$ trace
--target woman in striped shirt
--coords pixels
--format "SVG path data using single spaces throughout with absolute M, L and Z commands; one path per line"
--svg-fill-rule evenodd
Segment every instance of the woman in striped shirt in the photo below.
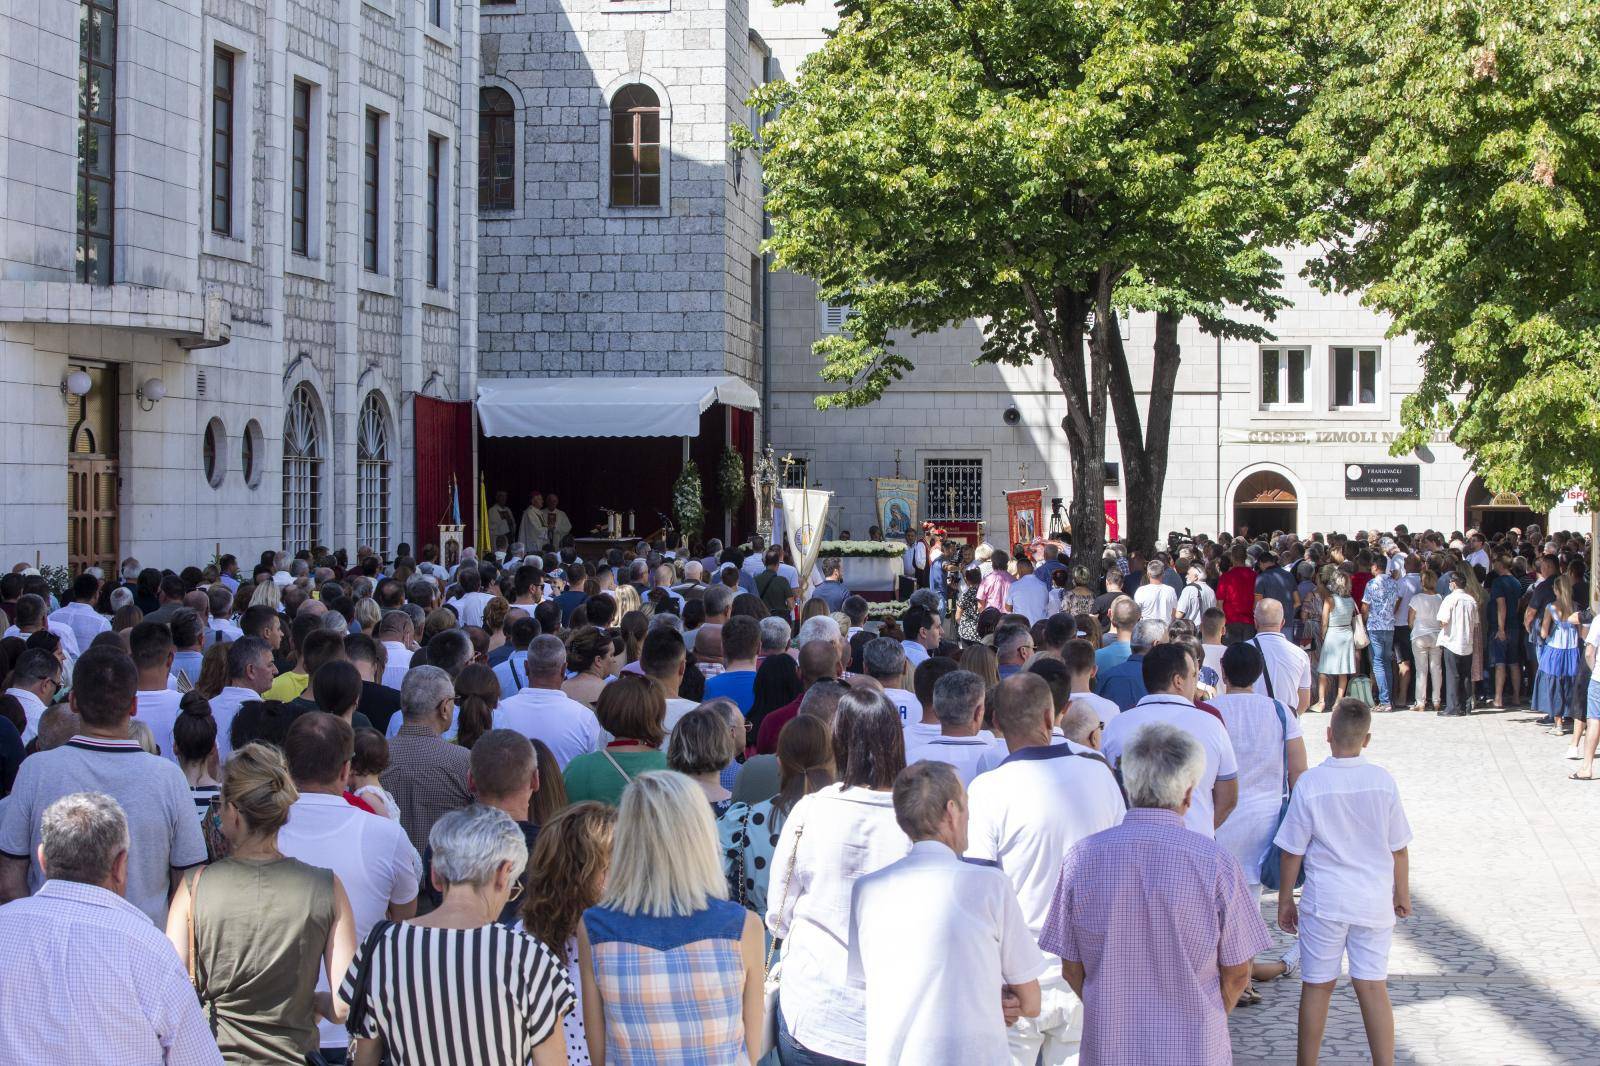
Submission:
M 429 835 L 434 886 L 444 893 L 440 908 L 405 924 L 378 923 L 358 952 L 338 993 L 350 1006 L 349 1028 L 356 1041 L 353 1060 L 359 1066 L 480 1066 L 554 1066 L 568 1061 L 560 1022 L 574 1004 L 574 992 L 562 965 L 544 943 L 494 922 L 509 901 L 520 893 L 528 852 L 522 831 L 506 813 L 477 804 L 443 816 Z

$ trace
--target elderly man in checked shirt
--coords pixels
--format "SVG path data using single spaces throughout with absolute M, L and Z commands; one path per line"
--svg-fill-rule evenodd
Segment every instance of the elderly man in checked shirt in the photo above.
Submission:
M 1204 754 L 1195 740 L 1174 726 L 1155 722 L 1142 728 L 1123 752 L 1121 765 L 1131 807 L 1121 825 L 1086 838 L 1068 851 L 1039 945 L 1063 959 L 1063 976 L 1084 1002 L 1081 1065 L 1161 1063 L 1165 1066 L 1218 1066 L 1232 1062 L 1227 1016 L 1248 982 L 1252 957 L 1270 945 L 1270 936 L 1236 859 L 1212 840 L 1185 827 L 1183 816 L 1204 767 Z
M 99 792 L 79 792 L 58 799 L 42 812 L 39 853 L 46 879 L 35 894 L 0 907 L 0 941 L 8 946 L 0 961 L 0 1063 L 48 1062 L 58 1066 L 96 1066 L 106 1063 L 176 1066 L 222 1066 L 223 1060 L 182 965 L 163 932 L 144 912 L 122 898 L 126 887 L 129 831 L 124 811 L 111 797 Z

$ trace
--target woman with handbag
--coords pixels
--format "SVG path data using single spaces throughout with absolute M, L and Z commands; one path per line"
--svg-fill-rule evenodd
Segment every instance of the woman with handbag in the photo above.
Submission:
M 770 884 L 769 877 L 783 826 L 797 803 L 804 797 L 834 783 L 834 764 L 828 727 L 820 718 L 802 714 L 784 725 L 777 742 L 780 787 L 777 796 L 752 804 L 736 802 L 717 820 L 731 897 L 760 916 L 766 913 Z
M 558 956 L 539 940 L 498 923 L 497 919 L 522 889 L 521 872 L 528 866 L 528 849 L 522 829 L 503 810 L 476 804 L 445 814 L 429 833 L 432 884 L 443 894 L 443 903 L 427 915 L 403 922 L 378 922 L 341 981 L 338 997 L 350 1007 L 348 1025 L 355 1042 L 351 1061 L 359 1066 L 455 1066 L 557 1066 L 568 1062 L 561 1020 L 573 1007 L 573 989 Z
M 222 830 L 231 845 L 228 857 L 182 879 L 169 909 L 167 934 L 189 971 L 226 1063 L 320 1064 L 318 1014 L 336 1022 L 345 1019 L 344 1005 L 316 991 L 318 966 L 325 967 L 330 986 L 342 977 L 355 951 L 354 918 L 342 885 L 332 871 L 310 866 L 280 853 L 276 838 L 298 796 L 281 752 L 274 747 L 252 743 L 235 752 L 226 764 L 220 793 Z
M 1358 615 L 1351 593 L 1351 580 L 1349 574 L 1336 569 L 1327 580 L 1321 613 L 1322 646 L 1317 666 L 1320 677 L 1323 709 L 1330 712 L 1336 700 L 1344 698 L 1350 678 L 1356 671 L 1356 627 Z M 1329 689 L 1335 685 L 1338 691 L 1330 697 Z
M 702 789 L 682 774 L 664 771 L 641 774 L 630 783 L 622 796 L 611 862 L 599 904 L 584 911 L 577 933 L 585 1029 L 591 1058 L 595 1063 L 640 1064 L 692 1062 L 715 1066 L 747 1066 L 760 1058 L 763 1027 L 763 940 L 760 919 L 729 899 L 718 855 L 714 823 Z
M 565 767 L 564 780 L 569 802 L 596 800 L 616 807 L 627 785 L 641 773 L 667 769 L 666 755 L 659 747 L 668 735 L 665 727 L 666 703 L 661 688 L 641 674 L 623 673 L 602 691 L 596 707 L 596 716 L 601 727 L 614 738 L 599 751 L 578 755 Z
M 774 1036 L 782 1066 L 833 1066 L 865 1060 L 865 991 L 861 982 L 847 980 L 848 946 L 843 937 L 849 925 L 852 890 L 857 880 L 906 856 L 911 843 L 896 821 L 892 796 L 894 778 L 905 766 L 903 730 L 898 710 L 876 687 L 851 690 L 841 698 L 832 729 L 832 749 L 841 780 L 797 802 L 784 826 L 772 867 L 766 919 L 771 936 L 783 942 Z

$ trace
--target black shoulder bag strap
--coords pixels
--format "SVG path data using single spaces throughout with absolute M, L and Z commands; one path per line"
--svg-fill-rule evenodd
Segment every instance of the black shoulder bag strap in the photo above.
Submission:
M 363 1030 L 370 990 L 372 963 L 379 941 L 388 928 L 397 924 L 385 919 L 377 922 L 370 931 L 361 951 L 360 962 L 355 976 L 346 1024 L 347 1031 L 352 1038 L 364 1038 Z
M 1267 690 L 1267 694 L 1270 699 L 1276 699 L 1270 674 L 1270 665 L 1264 650 L 1259 643 L 1259 638 L 1253 638 L 1248 642 L 1256 647 L 1263 660 L 1262 677 Z

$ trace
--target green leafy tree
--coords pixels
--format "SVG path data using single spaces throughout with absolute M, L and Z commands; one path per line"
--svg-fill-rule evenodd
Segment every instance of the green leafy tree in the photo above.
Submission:
M 1402 406 L 1404 429 L 1394 452 L 1409 452 L 1443 429 L 1470 455 L 1490 489 L 1519 491 L 1534 507 L 1550 506 L 1571 486 L 1600 487 L 1600 232 L 1600 7 L 1590 0 L 1526 3 L 1519 0 L 1327 0 L 1319 33 L 1328 42 L 1329 72 L 1295 137 L 1310 181 L 1332 183 L 1338 190 L 1307 222 L 1306 237 L 1325 243 L 1312 274 L 1342 291 L 1362 291 L 1365 304 L 1393 317 L 1392 334 L 1410 334 L 1423 346 L 1423 381 Z
M 838 32 L 804 63 L 796 80 L 765 87 L 755 99 L 777 117 L 748 139 L 761 152 L 773 226 L 769 247 L 780 266 L 812 276 L 825 299 L 848 300 L 854 311 L 847 333 L 819 341 L 823 379 L 839 388 L 818 398 L 818 406 L 869 404 L 913 366 L 893 339 L 976 318 L 986 331 L 978 361 L 1047 365 L 1066 402 L 1062 425 L 1072 463 L 1071 518 L 1077 557 L 1097 566 L 1103 543 L 1103 467 L 1108 426 L 1115 421 L 1129 506 L 1129 543 L 1148 548 L 1157 536 L 1183 316 L 1222 337 L 1253 338 L 1268 334 L 1234 312 L 1273 314 L 1281 268 L 1270 248 L 1293 233 L 1309 185 L 1296 180 L 1285 138 L 1303 113 L 1309 73 L 1295 22 L 1277 0 L 853 0 L 842 7 Z M 1157 329 L 1144 415 L 1117 320 L 1134 309 L 1155 312 Z

